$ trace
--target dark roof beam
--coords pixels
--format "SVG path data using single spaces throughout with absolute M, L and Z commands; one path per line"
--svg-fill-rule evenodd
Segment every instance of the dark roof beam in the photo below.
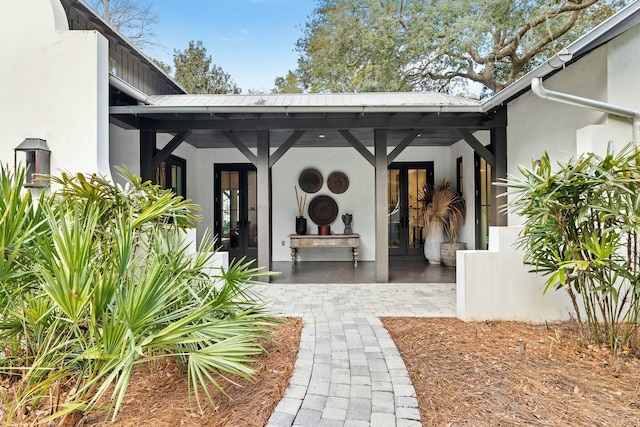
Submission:
M 403 139 L 392 151 L 387 157 L 387 164 L 390 165 L 402 152 L 407 146 L 417 138 L 421 131 L 418 129 L 414 129 L 407 134 Z
M 270 157 L 269 162 L 269 167 L 272 167 L 292 146 L 304 135 L 306 131 L 302 130 L 297 130 L 286 139 Z
M 438 128 L 471 129 L 471 130 L 488 129 L 495 127 L 500 127 L 500 124 L 486 116 L 455 117 L 457 116 L 429 116 L 427 117 L 403 117 L 389 118 L 385 120 L 373 117 L 312 119 L 299 118 L 294 120 L 289 118 L 259 119 L 230 119 L 225 121 L 196 119 L 192 120 L 165 120 L 149 118 L 150 124 L 149 129 L 154 129 L 161 132 L 172 132 L 189 129 L 209 129 L 254 131 L 268 129 L 288 129 L 295 130 L 318 129 L 338 129 L 375 128 L 400 129 Z M 121 115 L 111 115 L 117 117 Z
M 362 142 L 355 137 L 352 133 L 347 130 L 339 130 L 338 132 L 342 135 L 347 142 L 354 148 L 375 168 L 375 157 L 365 146 Z

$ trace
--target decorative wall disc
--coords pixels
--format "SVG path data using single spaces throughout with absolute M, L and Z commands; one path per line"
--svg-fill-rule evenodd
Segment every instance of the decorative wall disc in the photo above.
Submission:
M 308 193 L 315 193 L 319 191 L 322 187 L 323 183 L 323 176 L 319 170 L 311 168 L 307 168 L 301 173 L 299 177 L 299 185 L 302 190 Z
M 328 187 L 333 193 L 338 194 L 344 193 L 348 189 L 349 185 L 349 180 L 346 174 L 339 172 L 333 172 L 328 176 L 327 183 Z
M 337 204 L 333 198 L 326 195 L 320 195 L 313 198 L 310 202 L 308 210 L 311 220 L 318 225 L 329 225 L 334 222 L 337 217 L 338 212 L 338 208 Z

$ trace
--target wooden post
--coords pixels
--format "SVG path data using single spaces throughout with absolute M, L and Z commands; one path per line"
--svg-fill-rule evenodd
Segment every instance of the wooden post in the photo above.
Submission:
M 375 129 L 374 134 L 375 162 L 375 277 L 377 282 L 386 283 L 389 281 L 389 260 L 388 237 L 388 176 L 387 153 L 387 133 L 386 129 Z
M 257 160 L 256 164 L 257 170 L 257 211 L 258 233 L 258 267 L 262 267 L 270 271 L 271 269 L 271 241 L 270 236 L 271 232 L 270 183 L 269 151 L 270 143 L 270 135 L 268 130 L 260 130 L 257 134 Z M 265 282 L 269 280 L 269 276 L 264 276 L 259 279 Z

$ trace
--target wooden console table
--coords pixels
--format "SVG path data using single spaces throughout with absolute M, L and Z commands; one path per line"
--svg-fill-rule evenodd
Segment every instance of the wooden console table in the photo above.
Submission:
M 297 261 L 297 250 L 300 248 L 351 248 L 352 250 L 354 267 L 357 266 L 359 250 L 359 234 L 343 234 L 321 235 L 299 235 L 293 234 L 288 236 L 290 240 L 291 256 L 294 263 Z

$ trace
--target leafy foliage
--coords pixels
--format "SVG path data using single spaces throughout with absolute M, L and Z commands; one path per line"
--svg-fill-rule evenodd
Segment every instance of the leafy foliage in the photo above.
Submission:
M 467 83 L 478 82 L 492 92 L 499 92 L 533 67 L 612 14 L 624 4 L 625 0 L 570 0 L 562 2 L 551 0 L 517 1 L 492 0 L 481 2 L 470 0 L 395 0 L 382 2 L 375 0 L 321 0 L 297 44 L 300 55 L 298 71 L 305 86 L 312 91 L 346 92 L 428 90 L 453 92 L 467 89 Z
M 241 92 L 229 74 L 224 71 L 221 67 L 212 63 L 212 59 L 201 41 L 190 41 L 188 46 L 184 51 L 175 50 L 173 60 L 174 60 L 175 76 L 176 81 L 189 93 L 196 94 L 237 94 Z
M 275 319 L 263 312 L 262 303 L 252 298 L 249 289 L 257 275 L 264 274 L 241 260 L 219 274 L 209 275 L 208 268 L 213 242 L 206 236 L 197 253 L 190 253 L 183 231 L 198 220 L 192 203 L 123 171 L 130 182 L 124 187 L 114 185 L 102 177 L 64 174 L 52 181 L 61 188 L 56 194 L 41 197 L 37 205 L 32 202 L 30 193 L 21 191 L 25 173 L 21 168 L 14 177 L 5 166 L 0 172 L 0 242 L 4 255 L 0 263 L 0 350 L 4 356 L 0 363 L 0 373 L 18 384 L 16 396 L 2 398 L 6 409 L 5 423 L 47 421 L 95 409 L 97 402 L 111 389 L 112 413 L 115 417 L 126 393 L 133 367 L 142 362 L 164 357 L 171 357 L 186 365 L 193 391 L 196 396 L 210 384 L 223 389 L 219 379 L 228 373 L 250 378 L 253 371 L 247 363 L 263 350 L 258 339 L 266 335 Z
M 522 178 L 511 177 L 507 183 L 513 198 L 508 205 L 514 212 L 524 217 L 525 221 L 520 243 L 525 249 L 525 261 L 534 271 L 548 276 L 544 289 L 565 289 L 571 297 L 578 320 L 582 325 L 581 311 L 585 313 L 590 335 L 598 344 L 606 343 L 613 353 L 623 346 L 637 346 L 638 317 L 640 313 L 640 258 L 638 234 L 640 230 L 640 149 L 630 145 L 615 156 L 611 151 L 603 159 L 591 153 L 570 160 L 565 164 L 559 164 L 555 171 L 547 153 L 534 163 L 531 168 L 520 167 Z
M 270 92 L 275 93 L 302 93 L 303 90 L 300 84 L 298 76 L 292 71 L 290 69 L 285 77 L 277 77 L 274 82 L 275 88 Z

